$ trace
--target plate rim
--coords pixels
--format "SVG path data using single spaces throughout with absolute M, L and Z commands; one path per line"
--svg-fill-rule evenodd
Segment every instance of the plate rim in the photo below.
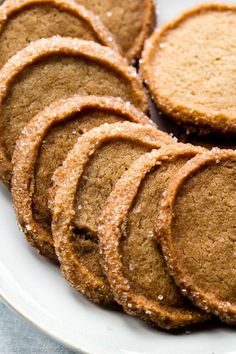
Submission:
M 38 330 L 43 334 L 57 342 L 57 343 L 62 345 L 66 348 L 64 349 L 69 349 L 74 351 L 80 354 L 94 354 L 91 352 L 85 351 L 85 350 L 74 346 L 74 345 L 63 339 L 48 329 L 39 324 L 31 318 L 30 319 L 31 316 L 25 313 L 24 312 L 24 311 L 19 309 L 19 305 L 13 304 L 13 301 L 9 300 L 6 295 L 3 295 L 3 291 L 0 285 L 0 299 L 7 308 L 11 311 L 17 315 L 33 328 Z

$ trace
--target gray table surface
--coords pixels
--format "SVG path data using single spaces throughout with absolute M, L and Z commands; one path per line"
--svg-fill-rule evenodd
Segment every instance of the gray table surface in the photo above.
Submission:
M 56 353 L 65 354 L 74 354 L 75 352 L 65 348 L 34 328 L 28 323 L 17 315 L 11 310 L 6 307 L 0 300 L 0 353 L 9 354 L 15 353 L 20 354 L 26 354 L 30 353 L 34 354 L 47 353 L 52 354 Z

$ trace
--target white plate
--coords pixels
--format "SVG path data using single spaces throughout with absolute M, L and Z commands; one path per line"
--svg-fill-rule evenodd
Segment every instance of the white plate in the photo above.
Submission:
M 188 333 L 171 334 L 152 329 L 140 321 L 118 312 L 105 310 L 91 303 L 70 288 L 59 272 L 58 268 L 41 257 L 37 256 L 27 244 L 22 234 L 18 229 L 12 207 L 9 193 L 1 185 L 0 195 L 0 294 L 7 304 L 16 310 L 22 316 L 52 337 L 74 349 L 83 353 L 96 354 L 211 354 L 236 354 L 236 337 L 234 329 L 226 326 L 195 329 Z M 200 2 L 195 0 L 159 0 L 159 24 L 169 20 L 186 8 Z M 236 4 L 236 0 L 227 2 Z

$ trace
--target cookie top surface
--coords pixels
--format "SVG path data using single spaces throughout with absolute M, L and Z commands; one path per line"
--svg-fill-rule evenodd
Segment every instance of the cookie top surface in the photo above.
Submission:
M 182 288 L 183 293 L 190 297 L 199 307 L 212 312 L 228 323 L 236 324 L 235 262 L 235 234 L 236 190 L 235 180 L 236 166 L 236 151 L 214 149 L 197 157 L 187 163 L 171 181 L 166 195 L 163 201 L 162 217 L 159 223 L 162 247 L 168 263 L 170 271 L 178 285 Z
M 74 96 L 68 99 L 63 99 L 53 104 L 30 120 L 17 141 L 13 157 L 13 163 L 14 167 L 12 183 L 12 191 L 15 209 L 17 214 L 18 220 L 31 244 L 39 250 L 44 256 L 55 259 L 54 247 L 51 232 L 51 217 L 48 207 L 48 194 L 52 184 L 51 178 L 55 170 L 62 164 L 68 153 L 77 141 L 79 136 L 93 128 L 102 124 L 128 120 L 132 122 L 146 124 L 151 123 L 147 117 L 130 104 L 124 102 L 118 98 L 113 98 L 89 96 Z
M 51 37 L 57 35 L 94 41 L 102 45 L 108 46 L 113 49 L 118 51 L 117 46 L 110 32 L 105 27 L 98 17 L 83 7 L 70 0 L 8 0 L 1 5 L 0 10 L 0 45 L 1 49 L 0 56 L 0 68 L 12 56 L 18 51 L 27 46 L 31 42 L 43 38 Z
M 176 144 L 143 155 L 133 163 L 129 169 L 116 184 L 106 204 L 99 226 L 99 243 L 102 256 L 103 267 L 107 276 L 116 300 L 129 313 L 139 317 L 155 325 L 168 329 L 184 326 L 205 320 L 206 316 L 183 297 L 166 270 L 164 259 L 156 244 L 154 235 L 161 198 L 167 187 L 169 178 L 173 176 L 181 166 L 204 149 L 193 147 L 189 145 Z
M 204 4 L 185 13 L 175 20 L 156 32 L 147 43 L 143 56 L 142 73 L 158 106 L 179 123 L 189 124 L 197 126 L 205 127 L 209 130 L 218 131 L 236 131 L 236 112 L 234 102 L 236 98 L 236 92 L 233 83 L 236 78 L 233 61 L 236 57 L 235 37 L 236 33 L 236 6 L 224 5 L 210 5 Z
M 124 122 L 125 123 L 106 124 L 83 135 L 68 155 L 62 166 L 53 175 L 54 185 L 52 193 L 55 197 L 51 205 L 53 219 L 52 226 L 56 252 L 60 262 L 63 273 L 72 285 L 93 301 L 103 303 L 110 303 L 113 299 L 108 282 L 102 271 L 99 261 L 97 230 L 98 220 L 104 207 L 107 198 L 112 190 L 113 186 L 130 164 L 142 154 L 155 148 L 159 148 L 164 143 L 169 143 L 174 140 L 150 126 Z
M 78 0 L 78 2 L 99 15 L 102 21 L 114 35 L 117 42 L 119 44 L 130 61 L 139 57 L 145 40 L 151 34 L 155 27 L 156 21 L 155 4 L 155 0 L 134 0 L 130 1 L 122 0 L 119 1 L 115 0 Z
M 0 176 L 9 187 L 11 176 L 11 159 L 15 143 L 19 134 L 30 119 L 52 102 L 65 97 L 69 97 L 75 94 L 86 95 L 92 94 L 101 96 L 112 95 L 129 101 L 142 110 L 147 110 L 147 98 L 143 90 L 142 82 L 138 77 L 135 69 L 127 65 L 126 60 L 110 49 L 93 42 L 56 36 L 49 39 L 42 39 L 32 43 L 27 47 L 19 52 L 8 61 L 0 71 L 0 111 L 1 115 L 0 126 L 2 133 L 0 137 Z

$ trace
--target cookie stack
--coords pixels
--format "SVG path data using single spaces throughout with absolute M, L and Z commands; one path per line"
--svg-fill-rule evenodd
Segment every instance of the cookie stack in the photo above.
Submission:
M 206 321 L 214 315 L 229 323 L 236 324 L 236 305 L 234 271 L 235 265 L 235 173 L 236 151 L 215 149 L 209 151 L 203 147 L 180 143 L 175 138 L 160 130 L 148 117 L 148 99 L 137 70 L 129 64 L 140 57 L 144 42 L 155 27 L 155 7 L 152 0 L 118 1 L 94 1 L 48 0 L 7 0 L 0 8 L 0 84 L 0 178 L 11 191 L 18 221 L 30 244 L 43 256 L 58 263 L 64 276 L 73 287 L 97 304 L 110 305 L 116 302 L 129 314 L 139 317 L 152 325 L 167 329 L 182 327 Z M 210 16 L 223 36 L 221 29 L 229 23 L 220 15 L 225 14 L 230 24 L 234 19 L 234 9 L 212 6 L 193 11 L 153 35 L 146 47 L 141 64 L 142 73 L 160 110 L 200 131 L 211 128 L 224 133 L 234 129 L 233 111 L 223 107 L 217 116 L 217 99 L 208 97 L 213 84 L 206 85 L 202 102 L 197 79 L 202 65 L 196 65 L 194 77 L 184 76 L 183 63 L 195 66 L 199 37 L 191 52 L 182 51 L 182 40 L 192 28 L 192 36 L 201 36 L 206 31 Z M 199 33 L 195 31 L 196 23 L 207 12 L 207 18 Z M 178 48 L 182 54 L 175 63 L 171 56 Z M 184 94 L 184 88 L 191 86 L 191 99 Z M 221 76 L 227 80 L 227 68 L 223 66 Z M 207 42 L 212 38 L 204 35 Z M 183 85 L 176 90 L 177 83 Z

